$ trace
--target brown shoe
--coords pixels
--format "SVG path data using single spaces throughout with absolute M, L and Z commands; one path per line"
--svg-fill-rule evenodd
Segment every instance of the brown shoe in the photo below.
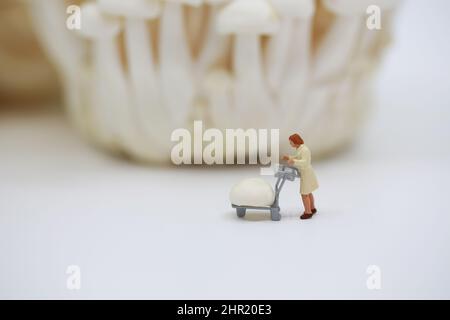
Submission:
M 301 220 L 305 220 L 310 219 L 312 218 L 314 214 L 313 213 L 309 214 L 307 213 L 303 213 L 302 217 L 301 215 L 300 218 Z
M 313 214 L 317 213 L 317 209 L 315 208 L 313 209 L 312 210 L 312 214 Z

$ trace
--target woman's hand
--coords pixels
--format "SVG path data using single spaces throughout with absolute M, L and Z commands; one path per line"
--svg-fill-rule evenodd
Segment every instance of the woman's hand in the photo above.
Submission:
M 290 157 L 288 155 L 284 155 L 282 159 L 282 160 L 287 161 L 289 161 Z
M 294 165 L 294 160 L 293 159 L 289 159 L 288 162 L 289 165 Z

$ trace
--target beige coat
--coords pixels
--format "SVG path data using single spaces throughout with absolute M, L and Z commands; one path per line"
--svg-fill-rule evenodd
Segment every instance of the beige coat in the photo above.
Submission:
M 311 193 L 319 187 L 317 179 L 311 164 L 311 153 L 307 146 L 303 144 L 297 149 L 295 155 L 290 157 L 291 160 L 294 160 L 294 165 L 299 169 L 301 182 L 300 185 L 300 192 L 303 196 Z

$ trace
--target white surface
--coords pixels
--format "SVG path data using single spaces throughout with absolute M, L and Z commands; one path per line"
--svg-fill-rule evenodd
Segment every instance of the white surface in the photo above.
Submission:
M 322 187 L 316 194 L 319 212 L 313 220 L 301 222 L 298 218 L 301 209 L 297 183 L 287 183 L 281 197 L 283 220 L 277 223 L 270 221 L 268 213 L 251 213 L 246 220 L 238 220 L 229 205 L 228 194 L 231 186 L 242 178 L 257 176 L 258 168 L 147 168 L 124 162 L 103 154 L 83 143 L 58 115 L 26 116 L 0 113 L 0 298 L 347 298 L 450 298 L 450 204 L 448 193 L 450 178 L 450 76 L 449 69 L 450 46 L 448 38 L 450 4 L 445 0 L 429 2 L 412 0 L 406 2 L 400 15 L 397 44 L 387 58 L 380 78 L 379 103 L 369 126 L 353 149 L 331 160 L 314 164 Z M 66 290 L 66 267 L 79 264 L 82 274 L 82 288 L 78 291 Z M 366 268 L 370 265 L 379 265 L 382 272 L 382 290 L 368 291 Z

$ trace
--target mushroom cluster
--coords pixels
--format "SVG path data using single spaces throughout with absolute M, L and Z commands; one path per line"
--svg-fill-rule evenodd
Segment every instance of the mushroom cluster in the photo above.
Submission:
M 27 103 L 32 103 L 48 101 L 57 95 L 58 84 L 56 74 L 51 66 L 33 32 L 33 27 L 29 17 L 27 8 L 22 1 L 12 0 L 1 0 L 0 6 L 0 105 L 13 105 Z
M 65 7 L 69 2 L 58 0 L 47 0 L 41 2 L 29 1 L 39 34 L 49 53 L 59 68 L 66 90 L 66 102 L 70 116 L 83 133 L 99 144 L 142 160 L 163 162 L 169 160 L 171 146 L 170 135 L 178 127 L 189 128 L 195 120 L 203 120 L 205 126 L 222 129 L 231 128 L 281 129 L 281 136 L 292 131 L 301 132 L 310 142 L 310 146 L 316 154 L 326 153 L 348 142 L 358 124 L 361 105 L 369 87 L 370 75 L 376 66 L 389 35 L 389 27 L 371 31 L 366 28 L 366 10 L 369 5 L 379 5 L 387 26 L 391 18 L 391 12 L 398 0 L 88 0 L 77 0 L 81 7 L 81 29 L 74 33 L 63 27 L 67 17 Z M 323 17 L 329 17 L 324 28 Z

